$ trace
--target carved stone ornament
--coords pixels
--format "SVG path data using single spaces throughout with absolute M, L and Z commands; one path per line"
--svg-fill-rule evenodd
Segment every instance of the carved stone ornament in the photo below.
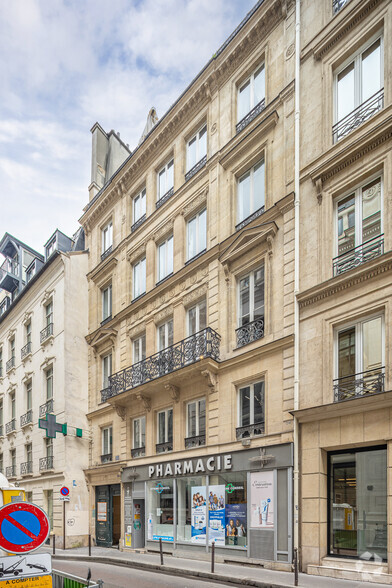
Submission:
M 173 306 L 169 305 L 154 316 L 154 320 L 155 324 L 159 324 L 167 318 L 172 316 L 173 314 Z
M 206 285 L 208 284 L 203 284 L 198 287 L 187 294 L 183 297 L 183 302 L 184 306 L 188 306 L 196 300 L 206 295 L 208 286 Z
M 293 42 L 292 44 L 290 44 L 286 51 L 286 59 L 288 59 L 292 57 L 294 55 L 295 51 L 295 46 Z
M 54 289 L 50 290 L 46 290 L 42 299 L 41 300 L 41 305 L 46 306 L 52 299 L 54 293 Z
M 32 371 L 28 371 L 30 372 L 25 372 L 25 373 L 21 381 L 23 383 L 27 382 L 28 381 L 32 378 L 34 372 Z
M 146 245 L 144 242 L 142 245 L 135 249 L 128 252 L 127 254 L 127 258 L 128 262 L 132 264 L 146 253 Z
M 25 312 L 24 316 L 22 320 L 22 324 L 25 326 L 29 323 L 32 317 L 33 313 L 32 311 L 28 311 L 30 312 Z
M 204 204 L 206 204 L 207 197 L 208 193 L 208 185 L 202 191 L 197 194 L 193 200 L 183 207 L 181 213 L 184 217 L 188 217 L 192 213 Z
M 211 134 L 214 134 L 217 130 L 217 124 L 215 121 L 211 127 Z
M 179 402 L 180 394 L 180 389 L 176 386 L 172 384 L 168 383 L 169 384 L 165 384 L 165 388 L 169 393 L 170 396 L 175 403 L 177 403 Z
M 16 333 L 16 329 L 10 329 L 7 335 L 7 338 L 9 341 L 14 337 Z
M 201 375 L 206 378 L 207 382 L 207 386 L 209 387 L 211 393 L 216 391 L 217 389 L 217 378 L 216 374 L 215 374 L 209 370 L 201 370 Z
M 168 221 L 153 233 L 152 238 L 155 242 L 159 241 L 163 236 L 172 232 L 174 224 L 174 219 L 171 219 Z
M 323 197 L 323 184 L 321 178 L 318 178 L 315 183 L 316 184 L 317 200 L 319 205 L 321 205 Z
M 126 417 L 126 411 L 127 413 L 126 407 L 125 407 L 118 405 L 114 405 L 114 408 L 117 414 L 121 419 L 123 421 L 125 421 Z
M 16 392 L 16 384 L 10 384 L 10 385 L 7 390 L 8 395 L 9 394 L 13 392 Z
M 151 399 L 148 397 L 142 394 L 137 394 L 136 396 L 137 400 L 138 400 L 143 403 L 143 408 L 148 412 L 152 411 L 151 410 Z
M 48 357 L 45 357 L 43 362 L 41 363 L 40 367 L 44 369 L 48 367 L 49 365 L 50 364 L 55 361 L 55 357 L 54 356 L 50 357 L 46 356 Z

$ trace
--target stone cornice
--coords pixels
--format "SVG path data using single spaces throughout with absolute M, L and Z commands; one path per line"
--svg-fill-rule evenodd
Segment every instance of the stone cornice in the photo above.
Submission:
M 265 343 L 262 339 L 262 343 L 255 347 L 247 349 L 246 347 L 237 350 L 237 353 L 231 357 L 219 363 L 219 373 L 227 369 L 231 369 L 242 363 L 247 362 L 253 358 L 263 356 L 270 353 L 273 353 L 278 350 L 293 346 L 294 342 L 294 335 L 290 335 Z
M 94 270 L 87 275 L 88 279 L 90 279 L 97 285 L 105 281 L 114 269 L 118 263 L 118 259 L 116 257 L 112 257 L 108 262 L 103 265 L 99 264 Z
M 392 270 L 392 251 L 390 251 L 356 268 L 338 276 L 330 279 L 303 292 L 298 295 L 298 300 L 300 309 L 317 303 L 327 298 L 361 283 L 371 280 L 377 276 Z
M 374 11 L 375 7 L 384 0 L 359 0 L 355 2 L 351 0 L 352 5 L 347 5 L 339 14 L 332 18 L 328 24 L 301 52 L 301 60 L 305 60 L 312 54 L 317 61 L 322 58 L 337 42 L 346 37 L 349 32 L 355 27 L 365 18 Z

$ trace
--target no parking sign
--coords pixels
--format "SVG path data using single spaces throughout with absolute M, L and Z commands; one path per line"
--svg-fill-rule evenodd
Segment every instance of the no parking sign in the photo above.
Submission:
M 46 540 L 49 534 L 50 528 L 48 517 L 44 511 L 38 506 L 28 503 L 23 502 L 21 503 L 10 503 L 0 508 L 0 548 L 8 552 L 19 554 L 29 552 L 39 548 Z

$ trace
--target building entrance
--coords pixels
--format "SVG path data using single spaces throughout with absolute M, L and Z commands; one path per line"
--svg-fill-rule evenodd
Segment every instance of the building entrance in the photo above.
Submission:
M 119 543 L 121 532 L 121 492 L 120 483 L 114 485 L 96 486 L 96 542 L 98 546 L 110 547 Z

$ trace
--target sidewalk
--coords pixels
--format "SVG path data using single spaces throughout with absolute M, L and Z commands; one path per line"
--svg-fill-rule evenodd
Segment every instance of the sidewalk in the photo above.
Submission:
M 260 567 L 225 563 L 215 563 L 215 574 L 211 573 L 211 561 L 206 561 L 186 559 L 164 554 L 164 566 L 160 565 L 160 554 L 151 553 L 121 552 L 116 549 L 96 547 L 92 547 L 92 554 L 90 559 L 87 546 L 66 550 L 56 549 L 56 553 L 53 557 L 53 568 L 56 560 L 94 561 L 102 563 L 133 567 L 140 569 L 147 569 L 151 571 L 162 571 L 170 575 L 205 579 L 218 581 L 224 583 L 228 586 L 250 586 L 264 588 L 290 587 L 294 585 L 294 574 L 290 573 L 264 569 Z M 333 579 L 326 577 L 320 577 L 303 574 L 299 574 L 299 586 L 310 588 L 326 588 L 330 587 L 339 588 L 385 588 L 385 584 Z M 43 547 L 38 552 L 52 553 L 52 549 L 48 547 Z

